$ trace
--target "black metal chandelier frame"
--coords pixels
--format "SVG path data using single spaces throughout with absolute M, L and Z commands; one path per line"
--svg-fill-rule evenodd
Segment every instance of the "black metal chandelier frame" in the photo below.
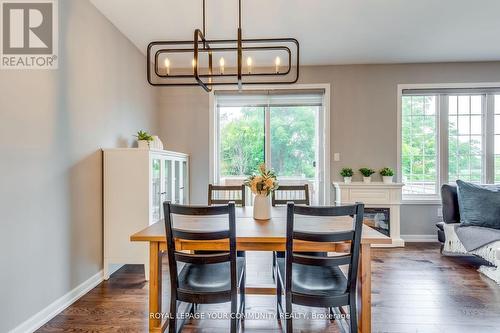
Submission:
M 297 82 L 299 77 L 299 56 L 300 46 L 298 40 L 294 38 L 243 39 L 241 25 L 241 0 L 238 0 L 238 23 L 237 40 L 227 39 L 209 40 L 205 38 L 205 0 L 203 0 L 203 31 L 199 29 L 195 29 L 193 41 L 154 41 L 149 44 L 147 50 L 147 78 L 149 83 L 154 86 L 200 86 L 209 93 L 214 85 L 226 85 L 237 84 L 240 90 L 243 84 L 259 84 L 263 85 L 278 84 L 292 84 Z M 286 51 L 288 58 L 288 65 L 285 71 L 281 72 L 267 72 L 243 73 L 242 68 L 242 59 L 243 51 L 260 51 L 263 50 L 267 51 L 274 50 Z M 193 74 L 181 74 L 171 75 L 167 73 L 163 74 L 160 72 L 159 59 L 162 54 L 179 53 L 184 53 L 193 51 Z M 224 73 L 214 74 L 212 56 L 213 52 L 229 52 L 232 51 L 237 51 L 237 73 Z M 292 71 L 292 51 L 289 46 L 279 45 L 275 45 L 278 43 L 289 43 L 295 45 L 297 54 L 295 63 L 296 69 L 295 74 L 290 80 L 280 81 L 259 81 L 243 82 L 243 77 L 287 76 Z M 158 78 L 179 79 L 194 78 L 197 82 L 154 82 L 152 79 L 152 66 L 154 67 L 154 73 Z M 199 59 L 200 53 L 208 53 L 208 74 L 201 74 L 199 68 Z M 237 77 L 236 82 L 215 82 L 216 79 L 223 77 Z M 163 46 L 154 52 L 154 59 L 153 65 L 151 60 L 152 50 L 156 46 Z M 245 46 L 248 44 L 267 44 L 275 44 L 271 46 Z M 236 47 L 216 47 L 221 44 L 225 45 L 230 44 L 236 44 Z M 193 44 L 192 48 L 177 48 L 174 46 L 188 45 Z

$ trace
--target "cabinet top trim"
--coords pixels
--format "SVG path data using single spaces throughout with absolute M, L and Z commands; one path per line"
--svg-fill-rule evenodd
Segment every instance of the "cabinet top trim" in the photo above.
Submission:
M 131 152 L 144 153 L 144 152 L 156 155 L 166 155 L 171 156 L 188 157 L 189 155 L 185 153 L 172 151 L 165 150 L 151 149 L 128 148 L 127 148 L 108 148 L 104 149 L 101 149 L 105 152 Z
M 335 188 L 358 188 L 362 187 L 371 188 L 401 188 L 405 185 L 402 183 L 394 183 L 372 182 L 368 183 L 362 182 L 354 182 L 348 183 L 338 182 L 334 182 L 332 183 Z

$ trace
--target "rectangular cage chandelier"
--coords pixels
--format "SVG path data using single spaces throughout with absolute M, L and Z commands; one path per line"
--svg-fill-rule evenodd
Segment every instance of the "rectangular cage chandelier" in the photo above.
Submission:
M 193 41 L 154 41 L 149 44 L 147 50 L 147 78 L 149 83 L 154 86 L 200 86 L 209 93 L 215 85 L 237 85 L 240 90 L 246 84 L 261 84 L 265 85 L 276 84 L 292 84 L 298 81 L 299 75 L 299 42 L 294 38 L 271 38 L 243 39 L 241 25 L 241 0 L 238 0 L 238 22 L 237 39 L 221 39 L 211 40 L 206 38 L 205 29 L 205 0 L 203 0 L 203 29 L 195 29 Z

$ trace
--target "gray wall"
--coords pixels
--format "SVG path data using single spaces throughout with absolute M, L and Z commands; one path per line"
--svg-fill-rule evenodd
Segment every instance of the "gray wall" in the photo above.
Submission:
M 340 162 L 331 162 L 331 174 L 333 180 L 340 179 L 338 172 L 344 166 L 350 166 L 356 169 L 363 166 L 369 166 L 376 169 L 386 166 L 397 168 L 397 85 L 415 83 L 489 82 L 500 82 L 500 62 L 490 63 L 405 64 L 399 65 L 315 66 L 302 68 L 300 83 L 331 83 L 331 152 L 339 152 L 341 157 Z M 164 89 L 160 89 L 161 134 L 169 149 L 178 149 L 191 154 L 192 158 L 191 190 L 193 202 L 202 203 L 206 201 L 206 187 L 208 183 L 209 145 L 209 106 L 208 95 L 200 88 Z M 407 205 L 402 208 L 402 220 L 401 231 L 403 235 L 435 235 L 433 223 L 439 220 L 436 205 Z
M 56 70 L 0 71 L 0 213 L 0 332 L 7 332 L 101 270 L 102 266 L 102 180 L 100 147 L 126 146 L 132 143 L 132 134 L 138 129 L 155 130 L 157 122 L 157 93 L 146 82 L 143 55 L 109 22 L 86 0 L 59 1 L 60 15 L 60 68 Z

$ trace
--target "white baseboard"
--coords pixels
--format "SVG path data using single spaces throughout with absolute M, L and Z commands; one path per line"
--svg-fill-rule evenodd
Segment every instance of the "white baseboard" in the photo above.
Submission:
M 433 235 L 401 235 L 401 238 L 406 242 L 438 242 L 437 235 L 437 234 Z
M 103 271 L 101 270 L 93 276 L 49 305 L 45 308 L 10 331 L 10 333 L 29 333 L 34 332 L 54 317 L 87 293 L 96 286 L 103 281 Z
M 390 238 L 392 239 L 392 243 L 388 244 L 372 244 L 371 247 L 374 248 L 389 248 L 400 247 L 404 247 L 405 241 L 401 238 Z
M 103 274 L 103 278 L 104 280 L 108 280 L 112 274 L 113 274 L 125 265 L 122 264 L 109 264 L 107 268 L 108 268 L 108 271 L 106 275 L 106 267 L 104 267 Z

